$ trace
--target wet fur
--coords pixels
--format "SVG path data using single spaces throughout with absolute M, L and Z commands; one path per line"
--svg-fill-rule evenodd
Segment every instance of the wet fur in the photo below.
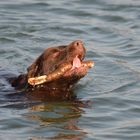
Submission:
M 27 94 L 39 98 L 46 98 L 46 97 L 50 99 L 61 99 L 63 100 L 73 98 L 75 97 L 71 91 L 71 90 L 75 83 L 79 82 L 77 81 L 82 77 L 78 76 L 72 76 L 65 78 L 63 78 L 63 77 L 58 80 L 52 82 L 46 83 L 42 85 L 34 87 L 28 84 L 27 79 L 30 77 L 34 77 L 43 75 L 47 74 L 46 75 L 50 73 L 65 63 L 69 62 L 72 63 L 74 57 L 78 56 L 83 61 L 85 54 L 86 51 L 83 45 L 83 42 L 78 40 L 73 42 L 68 45 L 65 45 L 56 47 L 52 47 L 45 50 L 27 69 L 27 73 L 26 74 L 22 74 L 15 78 L 11 81 L 12 86 L 16 88 L 17 89 L 26 88 L 27 90 L 25 91 L 31 94 Z M 86 71 L 82 76 L 85 75 Z

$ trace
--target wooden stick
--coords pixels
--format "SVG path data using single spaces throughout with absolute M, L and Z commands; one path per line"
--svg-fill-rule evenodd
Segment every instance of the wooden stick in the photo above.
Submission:
M 64 76 L 64 72 L 65 73 L 72 68 L 72 64 L 69 63 L 62 66 L 62 67 L 51 73 L 49 75 L 45 75 L 31 78 L 28 79 L 28 83 L 33 86 L 45 83 L 45 82 L 49 82 L 55 80 L 56 80 L 62 77 L 63 74 Z M 85 61 L 87 62 L 82 62 L 82 66 L 80 67 L 85 67 L 92 68 L 94 66 L 94 62 L 92 61 Z

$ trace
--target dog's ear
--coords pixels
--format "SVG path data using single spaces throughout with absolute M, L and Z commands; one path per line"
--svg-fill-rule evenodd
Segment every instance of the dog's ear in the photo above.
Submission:
M 18 88 L 16 89 L 23 88 L 26 86 L 27 82 L 27 75 L 26 74 L 22 74 L 20 75 L 17 77 L 16 77 L 9 79 L 9 81 L 13 87 Z
M 43 60 L 42 62 L 43 58 L 43 55 L 40 55 L 35 61 L 34 63 L 33 61 L 33 64 L 27 68 L 27 73 L 28 71 L 27 75 L 29 79 L 29 77 L 34 77 L 41 73 L 42 66 L 43 64 Z

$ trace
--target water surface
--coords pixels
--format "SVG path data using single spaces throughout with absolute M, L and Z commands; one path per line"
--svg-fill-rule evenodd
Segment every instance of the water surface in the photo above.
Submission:
M 5 0 L 7 1 L 2 0 L 0 3 L 0 98 L 0 139 L 7 140 L 13 139 L 22 140 L 32 140 L 59 139 L 110 140 L 140 140 L 140 52 L 140 1 L 138 0 L 85 0 L 74 0 L 70 1 L 60 0 Z M 20 94 L 15 94 L 15 90 L 10 85 L 7 81 L 7 78 L 25 72 L 27 67 L 33 62 L 36 57 L 42 53 L 44 49 L 53 46 L 67 44 L 78 39 L 84 40 L 87 51 L 87 59 L 95 60 L 95 67 L 89 71 L 88 75 L 79 82 L 75 91 L 78 97 L 81 101 L 91 103 L 87 106 L 83 106 L 69 102 L 38 102 L 28 101 L 24 95 L 24 93 Z

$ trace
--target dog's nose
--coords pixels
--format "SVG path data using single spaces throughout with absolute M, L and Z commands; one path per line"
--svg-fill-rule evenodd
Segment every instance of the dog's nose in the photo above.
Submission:
M 81 40 L 77 40 L 73 42 L 74 44 L 74 46 L 79 47 L 79 46 L 83 46 L 83 42 Z

